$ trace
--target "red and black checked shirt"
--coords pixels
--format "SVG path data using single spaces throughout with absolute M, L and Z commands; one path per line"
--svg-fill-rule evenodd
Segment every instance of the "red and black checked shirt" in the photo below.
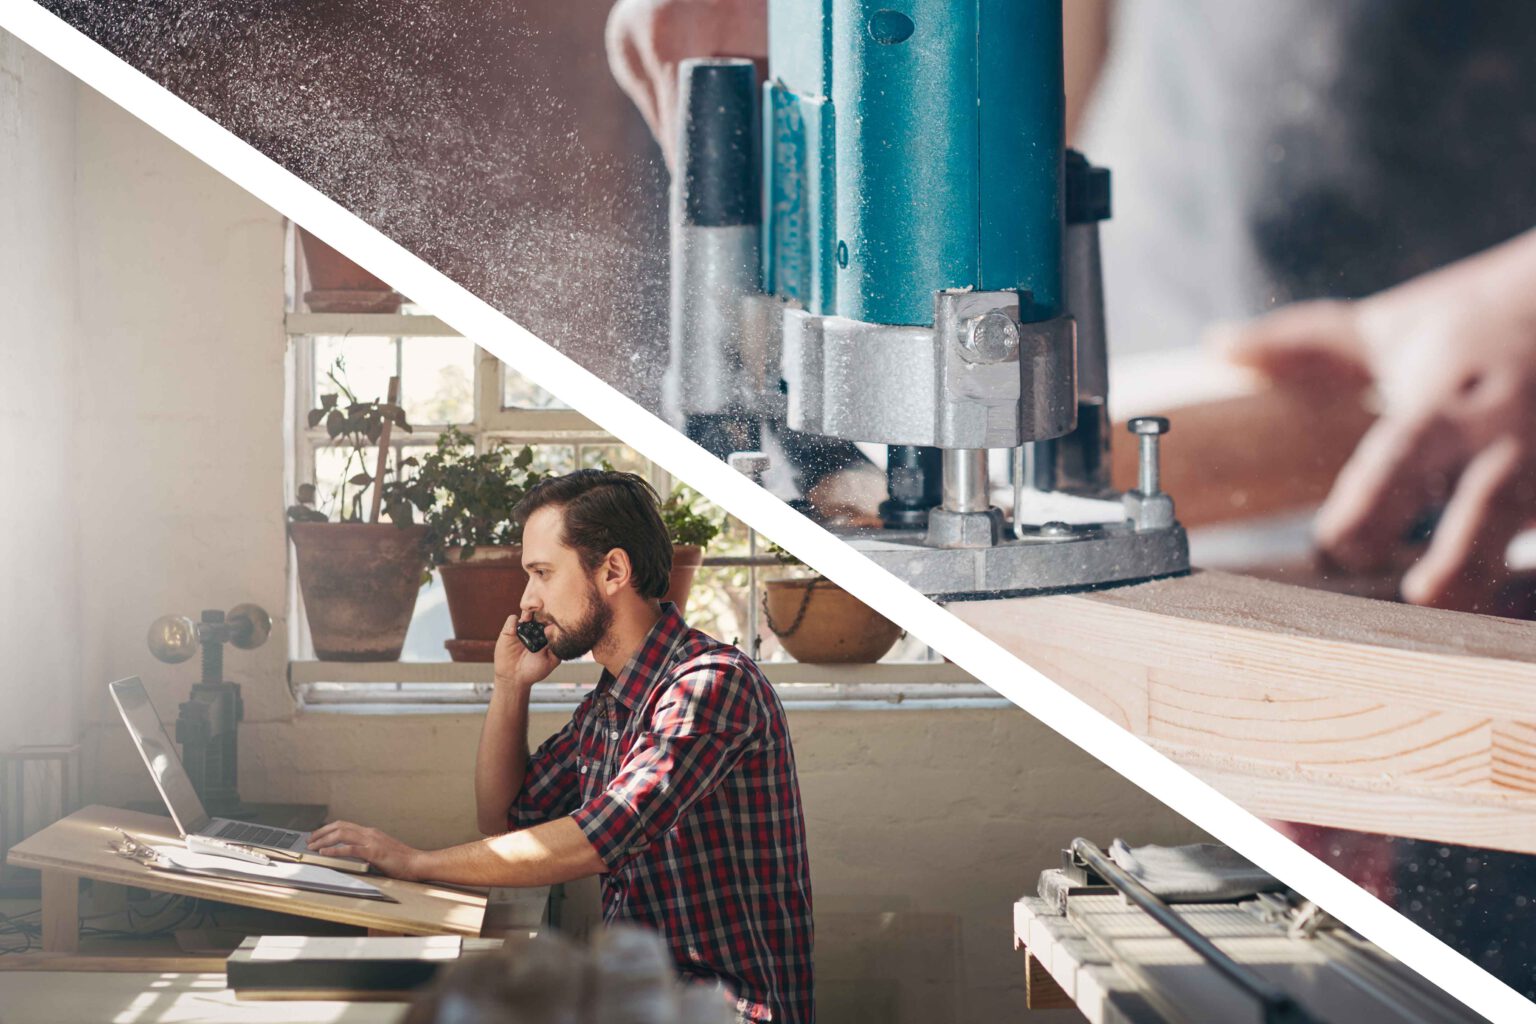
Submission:
M 524 828 L 570 814 L 609 867 L 602 877 L 603 920 L 638 922 L 661 932 L 682 975 L 721 982 L 736 995 L 741 1019 L 806 1024 L 813 1022 L 811 886 L 795 762 L 782 704 L 756 665 L 740 651 L 686 625 L 672 604 L 663 604 L 663 614 L 641 648 L 616 679 L 606 672 L 562 729 L 532 753 L 522 789 L 509 810 L 509 828 Z

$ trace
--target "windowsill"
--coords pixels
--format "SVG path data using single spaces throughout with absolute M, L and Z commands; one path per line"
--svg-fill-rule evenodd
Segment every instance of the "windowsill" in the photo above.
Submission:
M 289 662 L 290 687 L 298 699 L 302 713 L 351 714 L 449 714 L 474 712 L 489 701 L 492 669 L 489 663 L 421 662 L 358 663 L 297 661 Z M 1009 702 L 950 663 L 937 662 L 813 665 L 795 662 L 767 662 L 760 665 L 787 708 L 798 710 L 930 710 L 948 708 L 1011 707 Z M 533 689 L 531 708 L 537 712 L 571 711 L 597 681 L 599 668 L 589 662 L 559 664 L 550 678 Z

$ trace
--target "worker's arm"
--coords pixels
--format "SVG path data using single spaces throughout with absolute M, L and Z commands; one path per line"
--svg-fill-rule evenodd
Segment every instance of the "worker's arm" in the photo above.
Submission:
M 676 675 L 655 699 L 655 712 L 627 751 L 608 787 L 574 811 L 572 818 L 611 870 L 662 839 L 697 802 L 708 798 L 751 752 L 761 749 L 767 726 L 758 684 L 737 660 L 704 658 Z M 753 826 L 768 829 L 776 824 L 765 814 Z M 765 807 L 772 808 L 771 790 L 759 793 Z
M 493 693 L 484 721 L 476 759 L 475 790 L 478 828 L 483 835 L 494 835 L 505 831 L 508 824 L 508 811 L 524 785 L 530 761 L 527 734 L 531 686 L 548 676 L 559 661 L 547 647 L 538 653 L 529 652 L 514 632 L 519 616 L 508 617 L 496 646 Z M 541 748 L 541 756 L 558 757 L 558 743 Z
M 673 165 L 677 131 L 676 110 L 679 65 L 686 59 L 717 56 L 753 58 L 765 64 L 767 55 L 767 0 L 617 0 L 610 13 L 605 34 L 609 66 L 619 85 L 633 100 L 660 145 L 669 166 Z
M 1403 597 L 1415 603 L 1509 615 L 1530 615 L 1530 580 L 1512 574 L 1505 557 L 1511 538 L 1532 521 L 1536 498 L 1536 231 L 1529 231 L 1501 245 L 1362 300 L 1299 303 L 1241 325 L 1216 329 L 1212 340 L 1234 360 L 1254 367 L 1287 386 L 1310 387 L 1323 380 L 1354 379 L 1374 386 L 1381 414 L 1340 472 L 1316 519 L 1318 547 L 1337 565 L 1363 573 L 1408 568 L 1400 583 Z M 1426 550 L 1414 535 L 1439 510 L 1440 515 Z
M 417 850 L 378 830 L 343 821 L 330 823 L 315 832 L 310 845 L 325 855 L 363 858 L 387 876 L 411 880 L 430 880 L 457 884 L 495 886 L 523 886 L 552 885 L 606 871 L 602 858 L 572 818 L 565 817 L 536 826 L 438 850 Z
M 1114 0 L 1069 0 L 1063 6 L 1064 72 L 1067 141 L 1069 146 L 1077 145 L 1083 116 L 1099 80 L 1109 50 L 1111 21 L 1114 9 Z
M 758 741 L 763 731 L 763 714 L 750 678 L 732 661 L 706 661 L 672 681 L 657 702 L 658 711 L 627 752 L 608 788 L 564 818 L 434 852 L 413 848 L 380 831 L 344 821 L 330 823 L 314 832 L 309 846 L 322 854 L 363 858 L 387 875 L 406 879 L 482 885 L 525 886 L 557 883 L 609 870 L 651 845 L 672 829 L 688 809 L 714 791 Z

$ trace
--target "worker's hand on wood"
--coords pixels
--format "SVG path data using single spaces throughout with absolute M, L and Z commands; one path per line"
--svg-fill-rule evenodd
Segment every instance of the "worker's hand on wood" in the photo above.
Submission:
M 883 525 L 879 513 L 879 505 L 885 499 L 887 492 L 885 473 L 870 463 L 844 467 L 823 477 L 805 495 L 820 521 L 831 526 L 862 528 L 879 528 Z
M 609 65 L 619 85 L 632 98 L 660 145 L 669 167 L 674 166 L 677 132 L 678 70 L 683 59 L 710 57 L 749 57 L 765 65 L 767 53 L 767 0 L 618 0 L 610 12 L 605 33 Z
M 1510 540 L 1536 518 L 1536 231 L 1361 301 L 1302 302 L 1238 326 L 1218 329 L 1215 341 L 1229 357 L 1290 386 L 1311 387 L 1349 377 L 1375 385 L 1381 414 L 1340 472 L 1315 522 L 1316 539 L 1325 557 L 1349 571 L 1376 572 L 1405 569 L 1400 592 L 1409 602 L 1497 614 L 1530 615 L 1531 579 L 1516 577 L 1505 561 Z M 1423 546 L 1423 526 L 1435 522 L 1426 550 Z
M 416 869 L 422 853 L 377 829 L 368 828 L 345 821 L 334 821 L 312 832 L 309 844 L 311 850 L 328 856 L 361 858 L 386 875 L 407 880 L 419 880 L 421 876 Z
M 528 621 L 535 617 L 531 610 L 524 610 L 518 615 L 509 616 L 498 638 L 493 655 L 494 683 L 496 687 L 529 687 L 551 675 L 559 660 L 548 645 L 537 652 L 529 651 L 516 632 L 519 621 Z

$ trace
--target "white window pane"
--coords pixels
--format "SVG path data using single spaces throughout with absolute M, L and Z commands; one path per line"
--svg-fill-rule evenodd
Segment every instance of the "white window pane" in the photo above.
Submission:
M 474 369 L 475 345 L 464 338 L 415 338 L 402 340 L 401 403 L 412 426 L 470 423 L 474 418 Z
M 317 492 L 317 508 L 334 521 L 357 519 L 360 510 L 363 519 L 367 516 L 368 506 L 364 499 L 371 500 L 371 489 L 350 483 L 351 478 L 364 471 L 371 477 L 376 469 L 377 447 L 363 448 L 360 455 L 349 447 L 336 446 L 319 448 L 315 453 L 315 481 Z
M 630 472 L 649 478 L 650 462 L 637 452 L 627 446 L 618 444 L 580 445 L 579 462 L 581 468 L 601 468 L 605 462 L 616 470 Z
M 407 662 L 426 662 L 451 660 L 444 643 L 453 636 L 452 626 L 447 607 L 444 588 L 438 575 L 434 573 L 431 583 L 420 590 L 400 658 Z
M 389 379 L 397 373 L 396 341 L 390 338 L 349 336 L 343 337 L 318 336 L 313 340 L 315 392 L 311 408 L 319 406 L 320 395 L 339 392 L 337 386 L 329 377 L 333 372 L 360 402 L 383 400 L 387 397 Z M 338 370 L 334 367 L 339 357 L 344 365 Z
M 565 409 L 569 407 L 552 394 L 527 379 L 510 367 L 503 363 L 503 389 L 502 408 L 531 410 L 544 409 Z
M 371 513 L 372 485 L 362 486 L 349 482 L 359 473 L 366 472 L 370 478 L 377 472 L 378 447 L 370 446 L 361 450 L 361 454 L 346 446 L 316 447 L 314 458 L 317 508 L 334 521 L 357 518 L 359 508 L 365 521 Z M 419 461 L 431 448 L 426 443 L 406 446 L 391 445 L 391 455 L 386 471 L 386 480 L 393 479 L 400 460 L 407 455 L 414 455 Z
M 534 456 L 531 468 L 538 471 L 559 474 L 571 473 L 576 467 L 576 446 L 569 444 L 540 444 L 533 446 Z M 506 448 L 514 454 L 521 449 L 522 445 L 510 444 Z

